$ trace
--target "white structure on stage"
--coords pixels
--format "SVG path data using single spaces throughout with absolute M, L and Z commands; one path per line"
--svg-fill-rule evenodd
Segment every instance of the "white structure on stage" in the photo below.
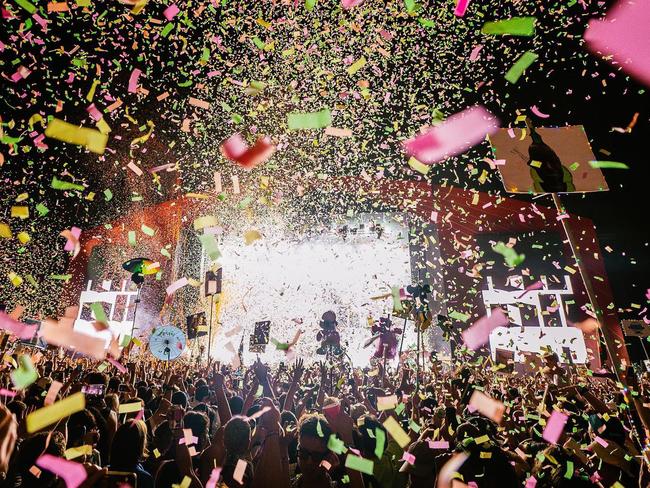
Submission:
M 540 277 L 541 285 L 539 289 L 524 290 L 522 285 L 520 290 L 507 290 L 495 289 L 491 277 L 487 277 L 488 289 L 482 291 L 483 299 L 488 317 L 493 307 L 504 306 L 512 325 L 508 327 L 497 327 L 490 333 L 490 347 L 492 358 L 496 359 L 496 350 L 500 349 L 514 352 L 514 360 L 520 362 L 524 360 L 523 352 L 540 353 L 543 348 L 550 349 L 557 354 L 561 362 L 569 362 L 567 355 L 570 351 L 572 363 L 587 363 L 587 352 L 583 335 L 580 330 L 568 324 L 565 309 L 564 296 L 573 294 L 572 286 L 568 276 L 564 277 L 565 289 L 549 289 L 546 276 Z M 544 319 L 544 311 L 542 307 L 542 300 L 544 296 L 553 298 L 557 305 L 560 321 L 560 326 L 548 326 Z M 523 325 L 520 306 L 524 305 L 534 307 L 536 317 L 538 321 L 539 326 Z
M 119 290 L 112 290 L 112 282 L 108 280 L 102 282 L 102 291 L 92 290 L 92 280 L 87 282 L 87 288 L 81 293 L 78 313 L 74 325 L 74 330 L 92 336 L 105 338 L 108 346 L 112 335 L 117 336 L 119 343 L 125 335 L 130 335 L 133 322 L 133 311 L 138 290 L 127 290 L 128 280 L 122 280 Z M 97 302 L 109 304 L 110 308 L 106 315 L 108 320 L 109 330 L 97 331 L 93 325 L 95 318 L 88 305 Z

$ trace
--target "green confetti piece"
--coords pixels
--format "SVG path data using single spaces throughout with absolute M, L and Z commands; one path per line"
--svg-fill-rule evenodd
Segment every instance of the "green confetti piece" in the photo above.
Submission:
M 421 428 L 421 426 L 413 420 L 411 419 L 409 423 L 409 427 L 413 432 L 418 433 L 420 432 Z
M 49 209 L 44 205 L 42 203 L 38 203 L 35 207 L 40 216 L 44 216 L 48 214 L 49 213 Z
M 105 201 L 107 202 L 113 199 L 113 194 L 111 190 L 109 189 L 105 189 L 103 193 L 104 193 Z
M 391 292 L 393 301 L 393 311 L 395 312 L 399 312 L 403 311 L 403 308 L 400 296 L 400 289 L 398 286 L 394 286 L 391 288 Z
M 289 344 L 287 343 L 283 343 L 273 338 L 271 338 L 270 341 L 276 348 L 276 350 L 281 350 L 285 351 L 289 349 Z
M 418 7 L 418 6 L 415 0 L 404 0 L 404 4 L 408 13 L 411 14 L 415 13 Z
M 523 263 L 525 259 L 525 254 L 518 254 L 513 248 L 506 246 L 503 242 L 499 242 L 494 246 L 492 248 L 493 251 L 503 256 L 506 263 L 509 267 L 515 267 Z
M 33 4 L 26 0 L 15 0 L 16 4 L 17 4 L 31 14 L 35 13 L 36 12 L 36 8 Z
M 108 320 L 106 316 L 105 311 L 101 302 L 95 302 L 90 304 L 90 308 L 92 312 L 95 317 L 96 321 L 104 324 L 108 324 Z
M 8 136 L 9 135 L 2 135 L 4 136 L 0 137 L 0 142 L 4 144 L 10 145 L 11 144 L 16 144 L 20 142 L 24 138 L 20 137 L 16 138 Z
M 317 2 L 317 0 L 305 0 L 305 7 L 307 11 L 312 11 L 314 8 Z
M 319 437 L 323 438 L 324 436 L 324 435 L 320 421 L 319 419 L 317 422 L 317 433 Z
M 449 312 L 449 317 L 455 320 L 465 322 L 471 317 L 467 314 L 465 314 L 460 312 L 454 311 Z
M 255 397 L 258 398 L 262 396 L 264 390 L 262 385 L 259 385 L 257 390 L 255 394 Z
M 161 36 L 163 37 L 167 37 L 171 32 L 174 28 L 174 24 L 172 23 L 167 23 L 161 32 Z
M 434 20 L 419 18 L 418 21 L 423 27 L 430 28 L 436 27 L 436 23 Z
M 620 162 L 610 161 L 589 161 L 589 165 L 593 168 L 600 169 L 629 169 L 629 166 L 624 163 Z
M 564 477 L 566 479 L 570 479 L 573 477 L 574 471 L 574 465 L 572 461 L 567 461 L 567 465 L 566 463 L 567 468 Z
M 104 362 L 99 365 L 98 364 L 97 371 L 99 372 L 103 372 L 108 367 L 108 363 Z
M 35 382 L 38 378 L 38 373 L 34 367 L 29 355 L 21 355 L 18 360 L 19 367 L 11 373 L 11 378 L 15 388 L 21 390 Z
M 246 197 L 240 201 L 238 205 L 240 209 L 244 209 L 248 207 L 252 202 L 252 198 L 250 197 Z
M 537 54 L 530 51 L 527 51 L 519 57 L 513 66 L 512 65 L 505 75 L 505 79 L 510 83 L 515 84 L 523 74 L 526 69 L 538 58 Z
M 399 416 L 404 410 L 405 408 L 405 404 L 403 403 L 399 403 L 395 408 L 395 414 Z
M 131 340 L 132 339 L 130 335 L 124 335 L 120 344 L 121 347 L 126 347 L 130 344 Z
M 570 168 L 570 170 L 574 172 L 579 168 L 580 164 L 577 162 L 575 162 L 571 164 L 569 168 Z
M 141 231 L 145 234 L 151 237 L 153 237 L 155 234 L 155 230 L 151 228 L 144 224 L 142 224 L 141 227 Z
M 513 17 L 513 18 L 490 22 L 486 22 L 481 29 L 481 34 L 492 35 L 499 35 L 506 34 L 518 36 L 534 36 L 536 17 Z
M 51 183 L 51 187 L 56 190 L 74 190 L 83 191 L 85 188 L 81 185 L 61 180 L 55 177 L 54 176 Z
M 304 113 L 289 113 L 287 120 L 288 127 L 290 130 L 311 129 L 317 129 L 326 127 L 331 125 L 331 114 L 329 109 L 324 109 L 318 112 Z
M 328 440 L 328 444 L 327 445 L 328 449 L 335 453 L 339 455 L 346 453 L 347 449 L 343 441 L 337 438 L 336 434 L 331 434 Z
M 384 452 L 386 439 L 386 435 L 383 430 L 379 428 L 375 428 L 375 437 L 376 441 L 374 453 L 377 458 L 380 459 L 382 458 Z
M 256 36 L 252 38 L 253 42 L 258 49 L 263 50 L 265 46 L 265 43 Z
M 48 277 L 51 279 L 61 281 L 68 281 L 72 278 L 72 274 L 53 274 Z
M 198 236 L 203 247 L 204 251 L 212 261 L 218 260 L 221 255 L 216 238 L 213 234 L 202 234 Z
M 162 248 L 160 251 L 161 254 L 166 257 L 171 259 L 171 254 L 166 250 L 168 249 Z
M 364 473 L 369 475 L 373 475 L 374 465 L 373 461 L 352 454 L 348 454 L 345 463 L 345 467 Z
M 128 232 L 128 244 L 132 247 L 136 246 L 137 242 L 136 241 L 136 235 L 135 231 L 132 231 L 132 230 Z

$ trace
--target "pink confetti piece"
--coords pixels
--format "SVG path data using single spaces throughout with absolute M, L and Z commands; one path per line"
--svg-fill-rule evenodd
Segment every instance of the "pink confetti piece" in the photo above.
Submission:
M 567 415 L 561 412 L 554 410 L 548 420 L 545 428 L 542 435 L 543 439 L 552 444 L 556 444 L 558 440 L 562 434 L 566 423 L 568 419 Z
M 469 60 L 473 62 L 477 60 L 479 56 L 480 51 L 482 50 L 483 46 L 482 44 L 478 44 L 478 45 L 474 47 L 470 55 Z
M 87 477 L 86 472 L 82 464 L 70 461 L 49 454 L 45 454 L 36 459 L 36 465 L 53 473 L 61 478 L 65 481 L 67 488 L 76 488 L 82 484 Z
M 450 445 L 448 441 L 440 440 L 442 441 L 437 441 L 427 440 L 428 446 L 431 449 L 442 449 L 444 450 L 449 449 Z
M 584 35 L 588 47 L 592 52 L 606 56 L 614 56 L 609 60 L 620 66 L 626 71 L 637 77 L 646 84 L 650 84 L 650 38 L 647 34 L 647 27 L 650 23 L 650 6 L 647 1 L 629 2 L 620 0 L 609 12 L 604 20 L 591 20 Z
M 454 13 L 455 15 L 459 17 L 463 17 L 465 15 L 469 2 L 469 0 L 458 0 L 458 2 L 455 8 Z
M 32 339 L 38 330 L 38 324 L 31 325 L 25 324 L 15 319 L 3 312 L 0 312 L 0 329 L 3 329 L 21 339 Z
M 498 120 L 484 108 L 480 106 L 474 106 L 450 117 L 440 125 L 432 128 L 426 132 L 403 142 L 404 149 L 407 154 L 414 157 L 419 161 L 426 164 L 432 164 L 461 153 L 482 141 L 487 134 L 491 134 L 498 129 Z
M 401 460 L 406 462 L 411 465 L 414 465 L 415 463 L 416 457 L 412 454 L 408 452 L 405 451 L 402 456 Z
M 475 389 L 470 399 L 469 406 L 470 406 L 484 416 L 494 421 L 495 423 L 500 424 L 505 410 L 505 405 L 501 402 L 492 398 L 485 394 Z
M 135 68 L 132 72 L 129 79 L 128 90 L 129 93 L 136 93 L 138 85 L 138 81 L 139 77 L 142 73 L 141 69 Z
M 166 290 L 167 295 L 171 295 L 176 292 L 176 291 L 182 287 L 187 285 L 189 283 L 187 277 L 183 277 L 169 285 Z
M 3 388 L 0 388 L 0 396 L 10 397 L 14 398 L 17 394 L 17 392 Z
M 108 357 L 110 358 L 107 358 L 107 361 L 115 367 L 121 372 L 123 373 L 127 373 L 127 369 L 120 363 L 112 358 Z
M 243 477 L 245 473 L 247 465 L 246 461 L 239 459 L 235 467 L 233 474 L 233 479 L 239 483 L 241 485 L 243 485 Z
M 606 448 L 609 446 L 608 442 L 598 436 L 596 436 L 595 441 L 603 447 Z
M 476 321 L 469 329 L 465 330 L 462 334 L 463 339 L 467 347 L 472 350 L 475 350 L 488 342 L 491 331 L 500 326 L 505 326 L 509 324 L 508 318 L 500 308 L 494 308 L 490 316 L 485 316 Z
M 92 104 L 86 108 L 86 110 L 89 114 L 95 121 L 99 121 L 103 118 L 103 114 L 98 110 L 94 103 Z
M 82 230 L 76 227 L 73 227 L 69 230 L 64 230 L 59 234 L 67 239 L 64 249 L 66 251 L 73 251 L 72 259 L 76 258 L 80 251 L 80 247 L 79 238 Z
M 163 14 L 168 21 L 170 21 L 178 14 L 180 10 L 176 4 L 173 4 L 169 6 L 164 10 Z
M 53 320 L 44 320 L 41 324 L 39 335 L 44 338 L 47 342 L 67 349 L 71 349 L 86 355 L 99 359 L 104 359 L 105 355 L 105 339 L 92 336 L 74 331 L 65 327 Z
M 534 104 L 531 108 L 531 112 L 537 116 L 541 118 L 549 118 L 550 116 L 550 115 L 542 113 Z
M 257 166 L 271 157 L 276 149 L 272 144 L 270 139 L 266 137 L 260 137 L 252 147 L 248 147 L 245 141 L 240 134 L 236 133 L 225 141 L 221 146 L 221 152 L 226 158 L 236 163 L 245 169 L 249 170 Z
M 136 422 L 138 420 L 142 420 L 144 417 L 144 409 L 140 409 L 137 413 L 135 418 Z
M 523 293 L 516 298 L 519 299 L 526 295 L 529 292 L 535 290 L 542 289 L 544 285 L 541 281 L 537 281 L 526 287 Z M 522 217 L 523 217 L 520 213 L 520 221 L 525 222 Z
M 364 2 L 366 0 L 342 0 L 341 3 L 343 8 L 346 9 L 350 9 L 354 7 L 358 6 Z
M 525 488 L 535 488 L 537 484 L 537 480 L 535 477 L 531 476 L 526 481 Z
M 58 394 L 60 390 L 63 386 L 63 383 L 56 381 L 52 381 L 45 398 L 44 403 L 45 406 L 50 405 L 54 403 Z
M 215 467 L 212 471 L 210 477 L 207 482 L 206 484 L 206 488 L 215 488 L 217 487 L 217 483 L 220 477 L 221 469 L 223 468 L 219 467 Z

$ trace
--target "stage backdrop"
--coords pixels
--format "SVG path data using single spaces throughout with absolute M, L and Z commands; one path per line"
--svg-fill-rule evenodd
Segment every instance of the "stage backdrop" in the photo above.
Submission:
M 328 182 L 320 181 L 311 191 L 354 194 L 373 195 L 379 206 L 412 216 L 410 220 L 435 228 L 435 236 L 425 236 L 423 269 L 411 270 L 411 275 L 434 282 L 436 311 L 452 317 L 454 330 L 463 330 L 486 313 L 483 290 L 488 288 L 487 276 L 503 281 L 504 270 L 485 269 L 485 258 L 482 254 L 490 242 L 515 240 L 515 248 L 527 246 L 531 235 L 544 235 L 547 239 L 545 244 L 556 250 L 557 258 L 546 268 L 538 270 L 539 260 L 533 256 L 513 273 L 510 284 L 520 290 L 519 278 L 526 286 L 527 274 L 551 273 L 549 288 L 562 286 L 565 278 L 569 280 L 573 297 L 558 303 L 557 298 L 543 304 L 542 311 L 549 327 L 557 326 L 562 320 L 558 307 L 564 307 L 568 326 L 588 318 L 586 294 L 555 210 L 536 204 L 510 199 L 500 199 L 486 194 L 449 187 L 431 187 L 424 183 L 388 180 L 368 181 L 358 178 L 346 178 Z M 214 208 L 203 200 L 192 198 L 182 198 L 132 213 L 106 226 L 84 231 L 81 236 L 82 251 L 72 266 L 73 278 L 67 291 L 69 305 L 77 304 L 89 276 L 94 279 L 94 287 L 108 278 L 97 267 L 101 253 L 117 253 L 113 260 L 145 255 L 159 261 L 164 272 L 160 280 L 152 279 L 143 292 L 142 315 L 139 308 L 136 329 L 145 340 L 151 327 L 163 323 L 175 323 L 184 327 L 184 317 L 201 310 L 187 308 L 187 303 L 195 303 L 194 297 L 205 303 L 200 284 L 200 255 L 195 263 L 190 263 L 190 274 L 196 281 L 178 291 L 189 295 L 189 299 L 174 299 L 172 311 L 163 307 L 166 287 L 186 273 L 181 262 L 188 259 L 181 252 L 184 246 L 183 233 L 190 229 L 193 221 Z M 578 237 L 583 259 L 593 281 L 599 307 L 604 311 L 604 326 L 608 327 L 621 346 L 615 351 L 617 364 L 628 361 L 619 323 L 612 305 L 612 296 L 592 222 L 579 216 L 569 215 L 570 223 Z M 600 354 L 597 336 L 585 337 L 591 367 L 600 367 Z M 112 270 L 114 288 L 126 276 L 118 270 Z M 142 231 L 147 228 L 155 229 L 154 237 Z M 214 307 L 218 314 L 220 306 L 227 306 L 227 301 Z M 428 351 L 432 350 L 432 339 L 428 338 Z

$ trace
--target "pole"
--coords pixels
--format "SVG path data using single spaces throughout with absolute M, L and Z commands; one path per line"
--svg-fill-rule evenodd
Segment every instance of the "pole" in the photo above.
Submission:
M 417 336 L 416 360 L 416 392 L 419 392 L 419 388 L 420 366 L 420 350 L 421 340 L 420 342 L 421 335 L 420 326 L 418 325 L 417 318 L 420 314 L 416 314 L 416 319 L 415 324 Z
M 407 313 L 404 319 L 404 324 L 402 330 L 402 335 L 400 343 L 399 353 L 398 358 L 398 362 L 396 370 L 396 375 L 398 375 L 400 366 L 402 361 L 402 357 L 401 354 L 402 354 L 404 338 L 406 333 L 406 327 L 409 314 Z
M 142 283 L 139 284 L 137 284 L 137 295 L 136 295 L 134 311 L 133 319 L 130 333 L 131 341 L 128 346 L 127 345 L 128 349 L 127 357 L 130 356 L 131 348 L 132 341 L 135 328 L 135 324 L 138 306 L 140 302 L 140 296 L 142 287 Z
M 213 317 L 214 303 L 214 295 L 210 295 L 210 317 L 208 335 L 208 351 L 207 357 L 208 363 L 210 362 L 211 340 L 211 334 Z
M 597 300 L 588 273 L 580 256 L 575 238 L 567 221 L 569 219 L 561 219 L 561 224 L 566 235 L 574 258 L 578 267 L 580 275 L 585 287 L 590 304 L 594 313 L 604 340 L 606 349 L 612 365 L 615 374 L 618 381 L 628 390 L 628 387 L 626 375 L 622 374 L 616 364 L 616 357 L 614 353 L 616 345 L 607 327 L 604 327 L 603 313 L 601 308 L 597 306 Z M 650 432 L 650 419 L 646 418 L 645 412 L 637 399 L 624 392 L 625 397 L 630 399 L 630 407 L 636 409 L 639 418 L 646 432 Z M 555 193 L 551 193 L 557 212 L 562 214 L 563 208 L 559 195 Z M 646 462 L 648 459 L 646 453 Z

